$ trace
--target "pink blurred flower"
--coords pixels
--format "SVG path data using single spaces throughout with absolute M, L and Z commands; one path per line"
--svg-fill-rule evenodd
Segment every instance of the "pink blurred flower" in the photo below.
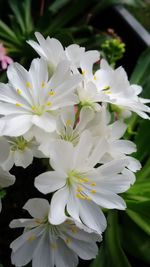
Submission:
M 0 58 L 1 66 L 3 70 L 7 69 L 7 66 L 13 62 L 13 60 L 8 56 L 7 56 L 5 47 L 4 47 L 2 43 L 0 43 Z

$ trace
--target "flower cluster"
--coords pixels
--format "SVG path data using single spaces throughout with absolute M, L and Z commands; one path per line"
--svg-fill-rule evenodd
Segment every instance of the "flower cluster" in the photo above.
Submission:
M 97 247 L 96 243 L 102 240 L 101 236 L 107 225 L 106 219 L 103 213 L 102 208 L 123 210 L 127 207 L 125 201 L 118 194 L 126 191 L 135 181 L 135 172 L 141 168 L 140 163 L 130 155 L 137 150 L 133 142 L 122 138 L 128 127 L 124 120 L 134 112 L 143 118 L 149 118 L 150 108 L 144 104 L 150 101 L 138 96 L 142 90 L 140 86 L 129 83 L 125 70 L 121 67 L 114 70 L 104 59 L 100 59 L 99 51 L 85 51 L 84 47 L 73 44 L 64 49 L 59 41 L 48 36 L 46 40 L 40 33 L 35 33 L 38 42 L 32 41 L 27 41 L 37 52 L 41 57 L 33 60 L 28 71 L 18 63 L 12 63 L 7 70 L 8 84 L 0 83 L 0 150 L 4 152 L 0 157 L 0 188 L 8 186 L 14 183 L 15 179 L 9 172 L 14 164 L 25 168 L 32 163 L 33 157 L 48 158 L 52 170 L 42 173 L 35 178 L 34 185 L 42 194 L 52 194 L 51 203 L 44 199 L 31 199 L 23 206 L 33 218 L 13 220 L 9 227 L 24 227 L 24 233 L 11 244 L 12 252 L 12 263 L 16 266 L 24 266 L 32 260 L 32 267 L 75 267 L 78 263 L 78 256 L 86 260 L 95 258 L 97 254 Z

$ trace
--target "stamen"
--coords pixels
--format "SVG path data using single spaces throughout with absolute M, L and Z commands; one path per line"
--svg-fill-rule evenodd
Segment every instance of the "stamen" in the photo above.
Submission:
M 50 91 L 47 93 L 51 96 L 54 96 L 55 94 L 55 92 L 54 91 Z
M 83 182 L 88 183 L 89 181 L 89 179 L 87 178 L 83 178 Z
M 65 242 L 66 240 L 66 244 L 70 244 L 72 241 L 72 239 L 70 238 L 66 238 Z
M 77 198 L 85 200 L 87 198 L 85 197 L 79 193 L 80 194 L 76 194 L 76 196 Z
M 26 87 L 31 89 L 32 87 L 31 83 L 27 82 L 26 83 Z
M 76 226 L 72 226 L 71 229 L 72 233 L 74 233 L 74 234 L 78 232 L 77 227 Z
M 52 102 L 47 102 L 46 104 L 47 106 L 51 106 L 52 104 Z
M 18 103 L 16 103 L 16 106 L 19 107 L 24 106 L 22 104 Z
M 95 74 L 93 78 L 95 79 L 93 80 L 97 80 L 97 78 Z
M 45 83 L 46 82 L 42 81 L 41 86 L 43 89 L 45 87 Z
M 71 120 L 68 119 L 66 122 L 66 126 L 70 126 L 71 124 Z
M 30 238 L 29 236 L 27 240 L 30 242 L 34 241 L 36 238 L 36 236 L 35 235 L 31 235 Z
M 80 186 L 77 187 L 77 192 L 80 192 L 78 193 L 82 192 L 83 188 Z
M 33 106 L 31 107 L 34 112 L 36 110 L 36 106 Z
M 17 94 L 21 95 L 19 94 L 21 94 L 21 90 L 19 89 L 17 89 Z
M 93 182 L 92 181 L 91 186 L 96 186 L 96 184 L 97 183 Z
M 52 243 L 51 242 L 50 246 L 53 250 L 57 250 L 57 245 Z
M 96 190 L 91 190 L 91 193 L 94 194 L 96 193 Z
M 85 70 L 82 70 L 82 75 L 85 76 L 86 72 Z

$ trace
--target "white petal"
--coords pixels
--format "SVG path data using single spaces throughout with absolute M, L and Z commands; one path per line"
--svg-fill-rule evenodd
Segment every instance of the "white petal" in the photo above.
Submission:
M 40 198 L 32 198 L 34 199 L 29 199 L 24 206 L 23 209 L 27 210 L 31 216 L 36 218 L 41 219 L 45 218 L 48 214 L 49 210 L 49 202 L 47 200 Z
M 51 205 L 50 209 L 49 218 L 50 223 L 58 225 L 59 224 L 63 223 L 67 218 L 67 216 L 65 214 L 65 207 L 67 203 L 69 194 L 69 189 L 66 187 L 64 187 L 56 192 L 53 196 L 51 201 Z
M 94 202 L 87 200 L 79 200 L 80 210 L 80 217 L 82 222 L 90 228 L 96 231 L 100 234 L 105 230 L 106 226 L 106 221 L 105 217 L 100 208 Z
M 9 154 L 10 147 L 6 139 L 2 137 L 0 137 L 0 151 L 3 153 L 0 153 L 0 163 L 2 163 L 8 158 Z
M 28 167 L 32 162 L 33 160 L 33 154 L 31 150 L 27 148 L 26 149 L 22 151 L 18 150 L 14 152 L 14 162 L 16 166 L 22 166 L 24 168 Z
M 56 191 L 57 190 L 63 187 L 66 183 L 66 178 L 62 172 L 56 171 L 50 171 L 43 173 L 38 176 L 35 178 L 35 182 L 34 184 L 37 189 L 41 192 L 45 194 Z
M 109 126 L 111 129 L 111 139 L 114 140 L 121 138 L 124 134 L 127 128 L 127 125 L 124 123 L 120 121 L 117 121 L 115 122 Z
M 3 129 L 3 135 L 10 136 L 14 136 L 16 137 L 22 135 L 28 131 L 31 127 L 32 125 L 31 121 L 32 117 L 31 115 L 11 115 L 9 116 L 4 117 L 6 118 L 1 118 L 0 120 L 5 121 L 5 127 Z
M 14 184 L 15 180 L 15 176 L 11 175 L 9 172 L 5 171 L 0 167 L 0 187 L 7 187 Z
M 78 258 L 76 254 L 71 250 L 67 247 L 63 240 L 59 239 L 58 239 L 56 244 L 58 248 L 55 252 L 55 265 L 58 267 L 76 267 L 78 264 Z
M 41 116 L 35 115 L 32 118 L 32 123 L 39 127 L 40 128 L 47 132 L 53 132 L 56 128 L 56 121 L 55 117 L 50 114 L 46 113 Z
M 32 265 L 34 267 L 54 267 L 54 253 L 55 253 L 51 247 L 50 248 L 49 236 L 47 231 L 41 238 L 37 246 L 33 256 Z
M 66 173 L 73 168 L 73 155 L 74 149 L 72 143 L 62 140 L 55 140 L 52 144 L 51 142 L 50 157 L 50 162 L 53 169 Z M 65 152 L 65 157 L 64 155 Z

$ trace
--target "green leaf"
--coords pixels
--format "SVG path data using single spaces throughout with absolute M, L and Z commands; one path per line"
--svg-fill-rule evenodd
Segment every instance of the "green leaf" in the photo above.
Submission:
M 149 251 L 150 247 L 150 239 L 148 235 L 139 227 L 124 213 L 124 214 L 122 217 L 122 225 L 121 229 L 120 234 L 122 237 L 122 243 L 124 248 L 128 253 L 136 258 L 144 261 L 144 263 L 146 263 L 150 264 L 150 255 Z M 145 264 L 141 265 L 143 264 L 140 265 L 141 267 Z
M 71 1 L 69 0 L 56 0 L 49 6 L 49 10 L 53 13 L 55 14 L 56 13 L 68 3 Z
M 0 21 L 0 38 L 3 39 L 3 38 L 10 41 L 14 43 L 18 43 L 17 44 L 19 43 L 17 38 L 13 31 L 1 20 Z
M 129 216 L 138 226 L 142 228 L 142 230 L 146 232 L 149 236 L 150 234 L 150 215 L 149 211 L 150 205 L 150 200 L 148 201 L 141 201 L 141 202 L 129 200 L 130 201 L 126 201 L 127 203 L 127 207 L 126 212 Z
M 108 225 L 105 234 L 104 240 L 98 256 L 95 261 L 94 261 L 90 267 L 117 267 L 115 266 L 124 267 L 131 267 L 131 266 L 121 246 L 121 242 L 119 232 L 119 228 L 118 215 L 117 211 L 109 211 L 108 214 Z
M 33 28 L 33 23 L 31 11 L 31 0 L 26 0 L 21 4 L 23 5 L 24 17 L 26 32 L 28 33 L 32 32 Z
M 128 197 L 132 199 L 133 198 L 139 200 L 137 199 L 142 199 L 142 197 L 146 200 L 150 200 L 150 180 L 148 179 L 144 179 L 146 180 L 137 180 L 135 183 L 125 194 Z
M 131 76 L 130 81 L 131 83 L 142 84 L 145 78 L 146 76 L 147 78 L 147 72 L 150 68 L 150 48 L 149 48 L 145 51 L 144 52 L 140 57 L 134 70 Z
M 22 33 L 25 33 L 25 26 L 22 14 L 21 15 L 21 10 L 18 5 L 18 1 L 17 3 L 15 0 L 13 1 L 9 1 L 9 4 L 12 10 L 19 25 L 21 29 Z
M 150 158 L 150 146 L 149 137 L 150 121 L 148 120 L 142 120 L 140 124 L 139 125 L 138 131 L 135 139 L 135 142 L 137 146 L 137 151 L 135 155 L 137 159 L 138 158 L 141 161 L 146 161 L 144 160 L 148 158 L 149 156 Z

